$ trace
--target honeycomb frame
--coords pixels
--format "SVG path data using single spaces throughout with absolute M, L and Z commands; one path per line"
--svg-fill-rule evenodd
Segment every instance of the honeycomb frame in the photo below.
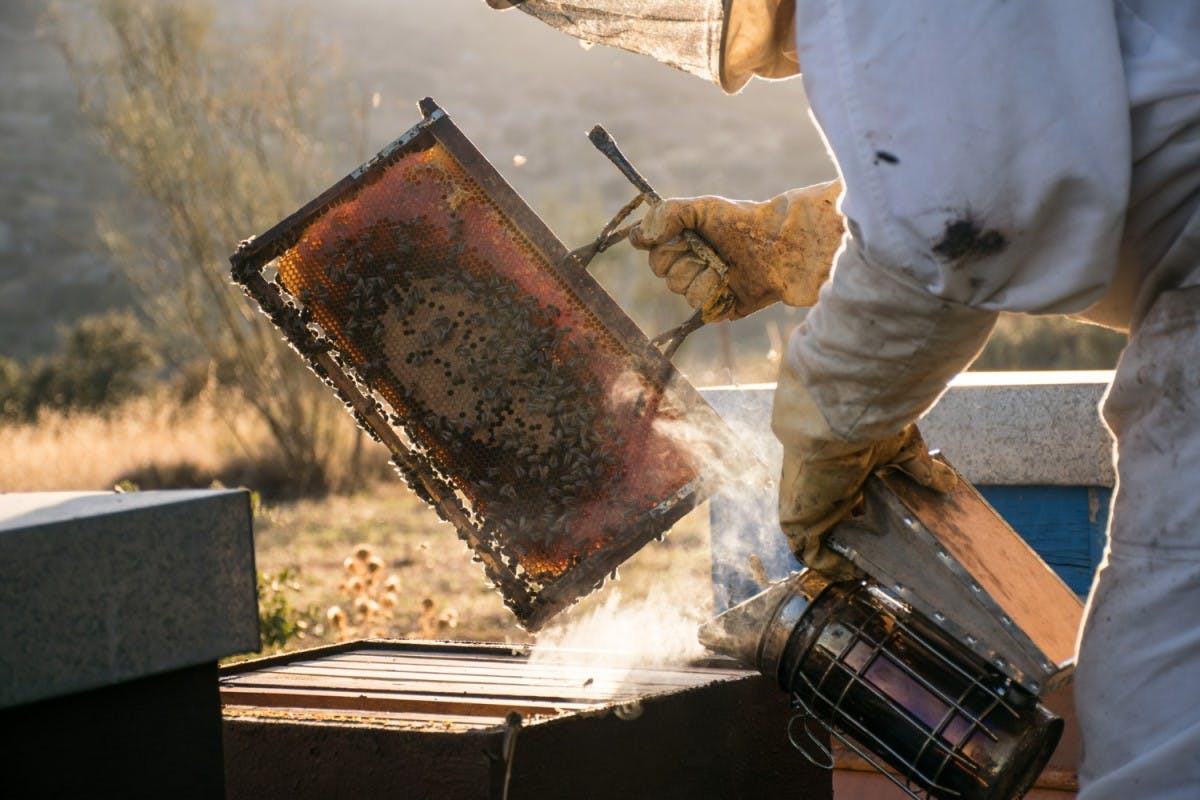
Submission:
M 531 631 L 599 585 L 626 559 L 706 498 L 718 483 L 706 465 L 737 447 L 721 420 L 594 279 L 571 259 L 567 249 L 432 100 L 421 101 L 423 120 L 363 165 L 264 234 L 242 243 L 231 258 L 233 276 L 319 377 L 334 390 L 366 433 L 389 449 L 393 464 L 412 490 L 456 528 L 522 625 Z

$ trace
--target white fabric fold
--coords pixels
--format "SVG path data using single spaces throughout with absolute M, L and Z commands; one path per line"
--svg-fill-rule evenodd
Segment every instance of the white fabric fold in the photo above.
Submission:
M 830 430 L 843 441 L 867 441 L 892 435 L 927 411 L 942 394 L 950 380 L 979 354 L 999 315 L 941 299 L 902 280 L 889 271 L 868 264 L 851 238 L 838 256 L 837 267 L 805 322 L 793 332 L 782 368 L 790 370 L 809 390 L 824 414 Z

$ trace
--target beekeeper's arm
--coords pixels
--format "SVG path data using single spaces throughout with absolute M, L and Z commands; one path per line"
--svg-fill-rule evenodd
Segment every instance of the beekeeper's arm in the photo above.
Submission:
M 798 1 L 797 46 L 810 103 L 836 159 L 846 189 L 841 204 L 848 233 L 816 306 L 790 340 L 780 376 L 772 424 L 786 451 L 780 499 L 781 524 L 800 560 L 836 575 L 845 565 L 821 547 L 821 537 L 855 504 L 866 476 L 879 464 L 901 461 L 920 481 L 945 489 L 947 478 L 928 458 L 912 423 L 935 402 L 947 385 L 981 350 L 1000 310 L 1072 314 L 1098 301 L 1113 277 L 1128 191 L 1130 164 L 1127 99 L 1112 9 L 1090 2 L 956 2 L 852 3 Z M 774 262 L 761 261 L 745 270 L 779 271 Z
M 1130 167 L 1128 105 L 1113 13 L 1104 3 L 956 2 L 854 3 L 799 1 L 797 8 L 797 43 L 810 102 L 847 186 L 842 202 L 849 233 L 818 303 L 788 343 L 772 423 L 786 453 L 780 500 L 781 523 L 798 555 L 821 559 L 820 539 L 857 497 L 882 443 L 901 434 L 938 399 L 950 378 L 966 367 L 984 345 L 999 310 L 1070 314 L 1095 303 L 1113 279 L 1127 200 Z

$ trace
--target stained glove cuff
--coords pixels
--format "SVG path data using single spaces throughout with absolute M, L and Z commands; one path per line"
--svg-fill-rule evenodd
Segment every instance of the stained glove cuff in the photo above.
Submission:
M 951 379 L 975 358 L 984 345 L 998 315 L 944 300 L 905 282 L 892 271 L 869 264 L 852 242 L 840 253 L 832 277 L 822 289 L 819 302 L 791 338 L 781 371 L 794 377 L 797 385 L 805 387 L 827 430 L 820 438 L 827 441 L 866 442 L 894 435 L 933 405 Z M 791 383 L 782 376 L 776 403 L 788 401 L 781 397 Z M 788 422 L 776 433 L 786 442 Z

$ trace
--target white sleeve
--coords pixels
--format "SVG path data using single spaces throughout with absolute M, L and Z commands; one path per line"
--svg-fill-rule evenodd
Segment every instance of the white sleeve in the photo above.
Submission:
M 843 175 L 848 236 L 818 303 L 791 339 L 783 368 L 793 370 L 812 393 L 833 431 L 848 440 L 864 440 L 894 433 L 933 404 L 949 380 L 978 354 L 1000 310 L 1065 313 L 1094 303 L 1115 275 L 1130 174 L 1129 111 L 1112 6 L 1092 0 L 841 2 L 834 0 L 797 0 L 798 50 L 810 104 Z
M 1110 4 L 1093 0 L 928 0 L 880 1 L 797 0 L 798 47 L 808 97 L 847 186 L 842 208 L 866 257 L 937 296 L 980 309 L 1056 313 L 1078 311 L 1096 300 L 1113 277 L 1128 197 L 1131 166 L 1128 100 L 1114 12 Z

